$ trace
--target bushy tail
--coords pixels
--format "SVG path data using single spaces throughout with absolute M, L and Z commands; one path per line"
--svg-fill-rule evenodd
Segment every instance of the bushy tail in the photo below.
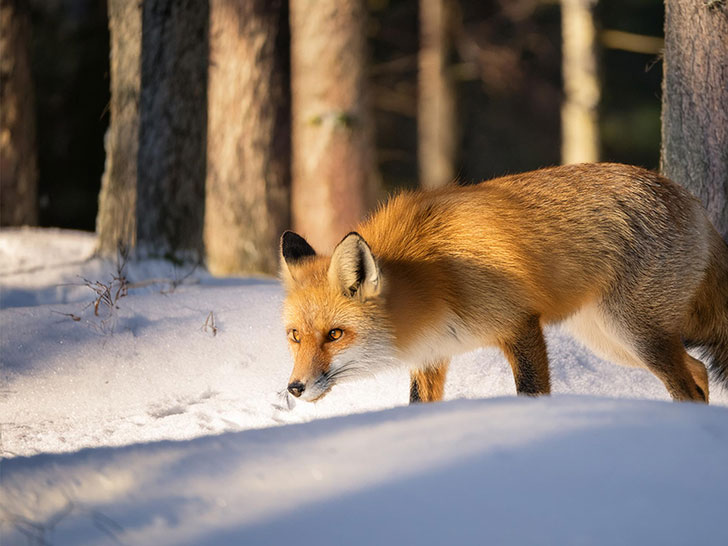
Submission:
M 705 277 L 696 295 L 685 333 L 687 348 L 696 347 L 702 349 L 704 361 L 708 366 L 712 376 L 727 389 L 728 387 L 728 246 L 714 229 L 711 244 L 711 261 Z

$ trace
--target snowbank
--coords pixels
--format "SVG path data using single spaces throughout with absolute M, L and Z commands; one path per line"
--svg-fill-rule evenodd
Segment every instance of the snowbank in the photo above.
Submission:
M 228 434 L 189 441 L 141 444 L 125 448 L 98 448 L 73 454 L 13 459 L 5 463 L 3 491 L 8 544 L 22 544 L 23 534 L 55 544 L 214 545 L 264 544 L 339 545 L 389 544 L 608 545 L 620 544 L 721 545 L 728 543 L 728 529 L 724 522 L 728 471 L 728 410 L 696 405 L 565 396 L 536 400 L 509 398 L 472 401 L 465 400 L 344 417 L 304 424 Z

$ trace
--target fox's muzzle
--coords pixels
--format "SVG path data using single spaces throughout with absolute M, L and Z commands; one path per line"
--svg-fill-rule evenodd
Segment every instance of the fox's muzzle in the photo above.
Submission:
M 302 379 L 298 377 L 291 378 L 287 388 L 288 393 L 294 397 L 309 402 L 313 402 L 317 401 L 330 391 L 334 384 L 333 382 L 329 380 L 326 374 L 322 374 L 316 379 Z

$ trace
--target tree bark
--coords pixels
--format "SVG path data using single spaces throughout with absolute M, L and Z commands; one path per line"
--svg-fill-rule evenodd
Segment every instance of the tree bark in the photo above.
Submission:
M 140 3 L 123 0 L 108 0 L 108 9 L 110 40 L 110 124 L 105 137 L 106 161 L 102 179 L 96 227 L 98 237 L 97 252 L 103 255 L 114 256 L 120 244 L 133 248 L 136 242 L 136 211 L 139 114 L 142 15 Z
M 686 187 L 703 203 L 711 220 L 724 239 L 728 242 L 728 6 L 725 1 L 667 0 L 665 16 L 665 42 L 663 83 L 661 169 L 664 175 Z
M 115 255 L 119 243 L 135 247 L 135 254 L 142 256 L 162 256 L 175 259 L 199 259 L 202 254 L 207 108 L 206 99 L 209 4 L 205 1 L 145 0 L 139 2 L 108 0 L 111 40 L 111 123 L 106 139 L 107 158 L 100 197 L 97 227 L 100 254 Z
M 376 180 L 370 113 L 365 91 L 366 41 L 365 36 L 366 14 L 363 0 L 290 0 L 293 158 L 292 209 L 294 228 L 300 232 L 320 251 L 329 251 L 363 216 L 374 199 Z
M 139 111 L 139 143 L 136 215 L 137 251 L 144 255 L 199 259 L 202 255 L 202 236 L 204 207 L 206 159 L 208 40 L 209 6 L 207 0 L 144 0 L 142 21 L 141 84 Z
M 455 153 L 456 147 L 454 83 L 448 69 L 448 62 L 451 45 L 450 26 L 451 8 L 448 0 L 420 0 L 419 5 L 420 39 L 418 85 L 418 157 L 420 184 L 426 188 L 435 188 L 451 182 L 455 176 Z
M 0 11 L 0 226 L 36 225 L 38 220 L 37 186 L 38 175 L 35 120 L 35 109 L 30 57 L 30 16 L 19 0 L 3 0 Z
M 563 57 L 562 61 L 565 98 L 562 107 L 562 164 L 599 161 L 598 108 L 600 93 L 597 71 L 595 32 L 593 13 L 594 0 L 561 0 L 562 20 Z
M 208 269 L 214 274 L 257 273 L 275 273 L 279 267 L 278 238 L 290 223 L 289 203 L 290 183 L 290 123 L 289 42 L 287 2 L 280 0 L 210 0 L 210 62 L 208 92 L 207 171 L 204 237 Z

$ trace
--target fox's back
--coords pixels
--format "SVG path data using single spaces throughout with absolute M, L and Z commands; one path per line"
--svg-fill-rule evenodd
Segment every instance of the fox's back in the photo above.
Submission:
M 591 297 L 607 292 L 619 279 L 657 267 L 665 252 L 681 256 L 683 260 L 700 259 L 701 251 L 691 230 L 699 210 L 696 201 L 677 185 L 644 169 L 613 164 L 563 166 L 495 179 L 473 186 L 452 186 L 432 191 L 404 193 L 393 198 L 361 226 L 359 230 L 380 260 L 402 266 L 430 263 L 448 269 L 450 298 L 475 297 L 482 291 L 504 282 L 509 290 L 516 290 L 515 298 L 529 298 L 544 316 L 566 314 Z

